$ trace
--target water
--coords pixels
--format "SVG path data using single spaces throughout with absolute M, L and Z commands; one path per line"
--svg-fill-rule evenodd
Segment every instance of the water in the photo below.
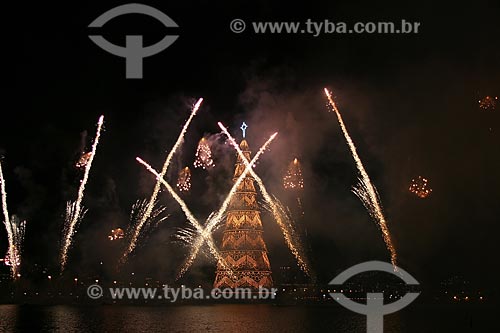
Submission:
M 234 305 L 230 304 L 213 305 L 145 306 L 104 305 L 98 306 L 71 306 L 65 305 L 47 306 L 25 305 L 0 305 L 0 332 L 128 332 L 154 332 L 158 331 L 179 332 L 313 332 L 366 332 L 365 318 L 340 307 L 304 306 L 281 306 L 249 304 Z M 448 305 L 425 307 L 411 306 L 399 312 L 385 317 L 384 332 L 493 332 L 493 320 L 496 309 L 476 306 L 454 306 Z

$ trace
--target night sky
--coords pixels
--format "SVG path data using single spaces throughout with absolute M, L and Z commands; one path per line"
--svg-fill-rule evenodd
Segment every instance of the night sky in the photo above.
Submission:
M 370 259 L 389 260 L 380 232 L 350 188 L 357 182 L 356 169 L 334 114 L 328 112 L 322 88 L 331 88 L 364 165 L 378 189 L 399 256 L 399 264 L 419 280 L 436 283 L 457 274 L 482 285 L 490 285 L 498 274 L 498 245 L 500 206 L 499 107 L 494 111 L 480 110 L 477 100 L 487 95 L 500 96 L 499 2 L 485 1 L 465 5 L 426 3 L 377 2 L 367 5 L 357 1 L 306 2 L 299 5 L 271 4 L 266 1 L 236 2 L 144 2 L 169 15 L 180 27 L 167 29 L 155 19 L 140 15 L 127 15 L 111 20 L 98 32 L 115 44 L 124 45 L 126 34 L 143 34 L 147 46 L 171 33 L 181 36 L 171 47 L 143 61 L 143 80 L 125 80 L 125 60 L 101 50 L 86 36 L 97 32 L 86 26 L 102 13 L 125 2 L 102 2 L 58 5 L 47 3 L 14 7 L 7 21 L 5 96 L 0 127 L 0 152 L 7 185 L 9 211 L 28 221 L 23 258 L 26 266 L 38 263 L 56 272 L 65 201 L 74 200 L 81 175 L 73 166 L 82 148 L 90 149 L 99 115 L 105 114 L 105 127 L 93 166 L 84 204 L 90 210 L 81 225 L 70 255 L 70 270 L 92 273 L 103 260 L 111 273 L 120 250 L 106 238 L 111 228 L 126 228 L 131 205 L 138 199 L 149 197 L 156 180 L 133 159 L 139 155 L 159 169 L 197 98 L 206 99 L 187 134 L 184 145 L 175 158 L 167 178 L 173 185 L 179 168 L 192 165 L 198 140 L 205 135 L 213 144 L 216 167 L 211 171 L 193 170 L 193 190 L 185 199 L 202 222 L 218 206 L 229 189 L 236 155 L 219 134 L 217 122 L 222 121 L 239 140 L 241 121 L 248 122 L 248 142 L 255 152 L 275 130 L 280 134 L 255 168 L 272 193 L 286 201 L 291 198 L 283 191 L 281 178 L 289 162 L 297 156 L 303 165 L 305 188 L 302 195 L 311 259 L 321 282 L 328 282 L 338 271 Z M 420 34 L 400 35 L 306 35 L 231 33 L 229 23 L 237 17 L 249 21 L 323 21 L 421 21 Z M 127 267 L 160 278 L 171 278 L 188 250 L 172 243 L 171 234 L 187 223 L 176 203 L 165 192 L 159 197 L 171 216 L 142 242 Z M 294 264 L 278 230 L 268 214 L 262 213 L 272 267 Z M 420 175 L 427 177 L 434 192 L 422 200 L 407 191 L 411 179 Z M 213 279 L 214 263 L 201 256 L 185 278 Z M 7 239 L 4 228 L 0 228 L 0 254 L 6 253 Z

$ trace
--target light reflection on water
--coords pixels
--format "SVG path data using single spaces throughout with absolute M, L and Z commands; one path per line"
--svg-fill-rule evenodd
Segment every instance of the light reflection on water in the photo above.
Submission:
M 348 311 L 340 307 L 288 306 L 257 305 L 253 304 L 228 305 L 191 305 L 163 307 L 159 306 L 114 306 L 110 305 L 96 306 L 38 306 L 0 305 L 0 332 L 112 332 L 154 332 L 158 331 L 179 332 L 293 332 L 366 332 L 365 317 Z M 384 332 L 480 332 L 488 328 L 488 311 L 464 309 L 434 308 L 412 308 L 385 317 Z

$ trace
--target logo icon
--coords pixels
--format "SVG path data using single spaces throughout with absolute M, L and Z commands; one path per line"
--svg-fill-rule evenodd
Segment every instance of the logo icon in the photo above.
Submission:
M 421 293 L 408 293 L 395 302 L 384 305 L 384 293 L 367 293 L 367 303 L 365 304 L 355 302 L 348 298 L 343 293 L 330 293 L 330 296 L 343 306 L 352 311 L 367 316 L 367 333 L 383 333 L 383 316 L 400 310 L 412 303 Z M 371 271 L 380 271 L 390 273 L 399 277 L 408 285 L 419 285 L 418 281 L 407 272 L 400 268 L 385 262 L 377 261 L 369 261 L 351 267 L 340 274 L 329 282 L 330 285 L 341 285 L 350 278 L 358 274 Z
M 162 51 L 171 45 L 180 36 L 176 35 L 167 35 L 157 43 L 146 47 L 143 46 L 143 35 L 126 35 L 126 40 L 125 47 L 113 44 L 100 35 L 88 35 L 93 42 L 106 51 L 112 54 L 126 59 L 126 79 L 140 79 L 144 76 L 142 67 L 144 58 L 154 55 Z M 172 19 L 162 12 L 152 7 L 146 5 L 133 3 L 119 6 L 107 11 L 92 22 L 89 26 L 91 28 L 99 28 L 112 19 L 119 16 L 127 14 L 144 14 L 155 18 L 168 27 L 179 27 Z

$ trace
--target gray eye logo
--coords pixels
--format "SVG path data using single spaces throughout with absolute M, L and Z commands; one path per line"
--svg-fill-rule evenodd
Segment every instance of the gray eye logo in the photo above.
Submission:
M 171 45 L 179 36 L 177 35 L 172 36 L 168 35 L 155 44 L 143 48 L 143 35 L 127 35 L 126 40 L 125 47 L 117 45 L 111 43 L 100 35 L 88 35 L 93 42 L 106 51 L 112 54 L 126 59 L 126 79 L 141 79 L 143 76 L 143 58 L 154 55 L 162 51 Z M 110 20 L 118 16 L 126 14 L 144 14 L 155 18 L 161 22 L 167 27 L 179 27 L 169 16 L 154 8 L 146 5 L 133 3 L 116 7 L 104 13 L 92 22 L 88 27 L 97 28 L 101 27 Z
M 367 316 L 367 333 L 383 333 L 383 316 L 400 310 L 407 306 L 417 298 L 420 293 L 408 293 L 397 301 L 384 305 L 384 293 L 367 293 L 367 301 L 366 305 L 361 303 L 354 302 L 341 293 L 330 293 L 330 296 L 343 306 L 352 311 Z M 378 261 L 369 261 L 353 266 L 346 270 L 330 281 L 329 285 L 341 285 L 350 278 L 360 273 L 372 271 L 381 271 L 393 274 L 401 278 L 407 285 L 419 285 L 418 281 L 407 272 L 398 267 L 394 267 L 389 263 Z

